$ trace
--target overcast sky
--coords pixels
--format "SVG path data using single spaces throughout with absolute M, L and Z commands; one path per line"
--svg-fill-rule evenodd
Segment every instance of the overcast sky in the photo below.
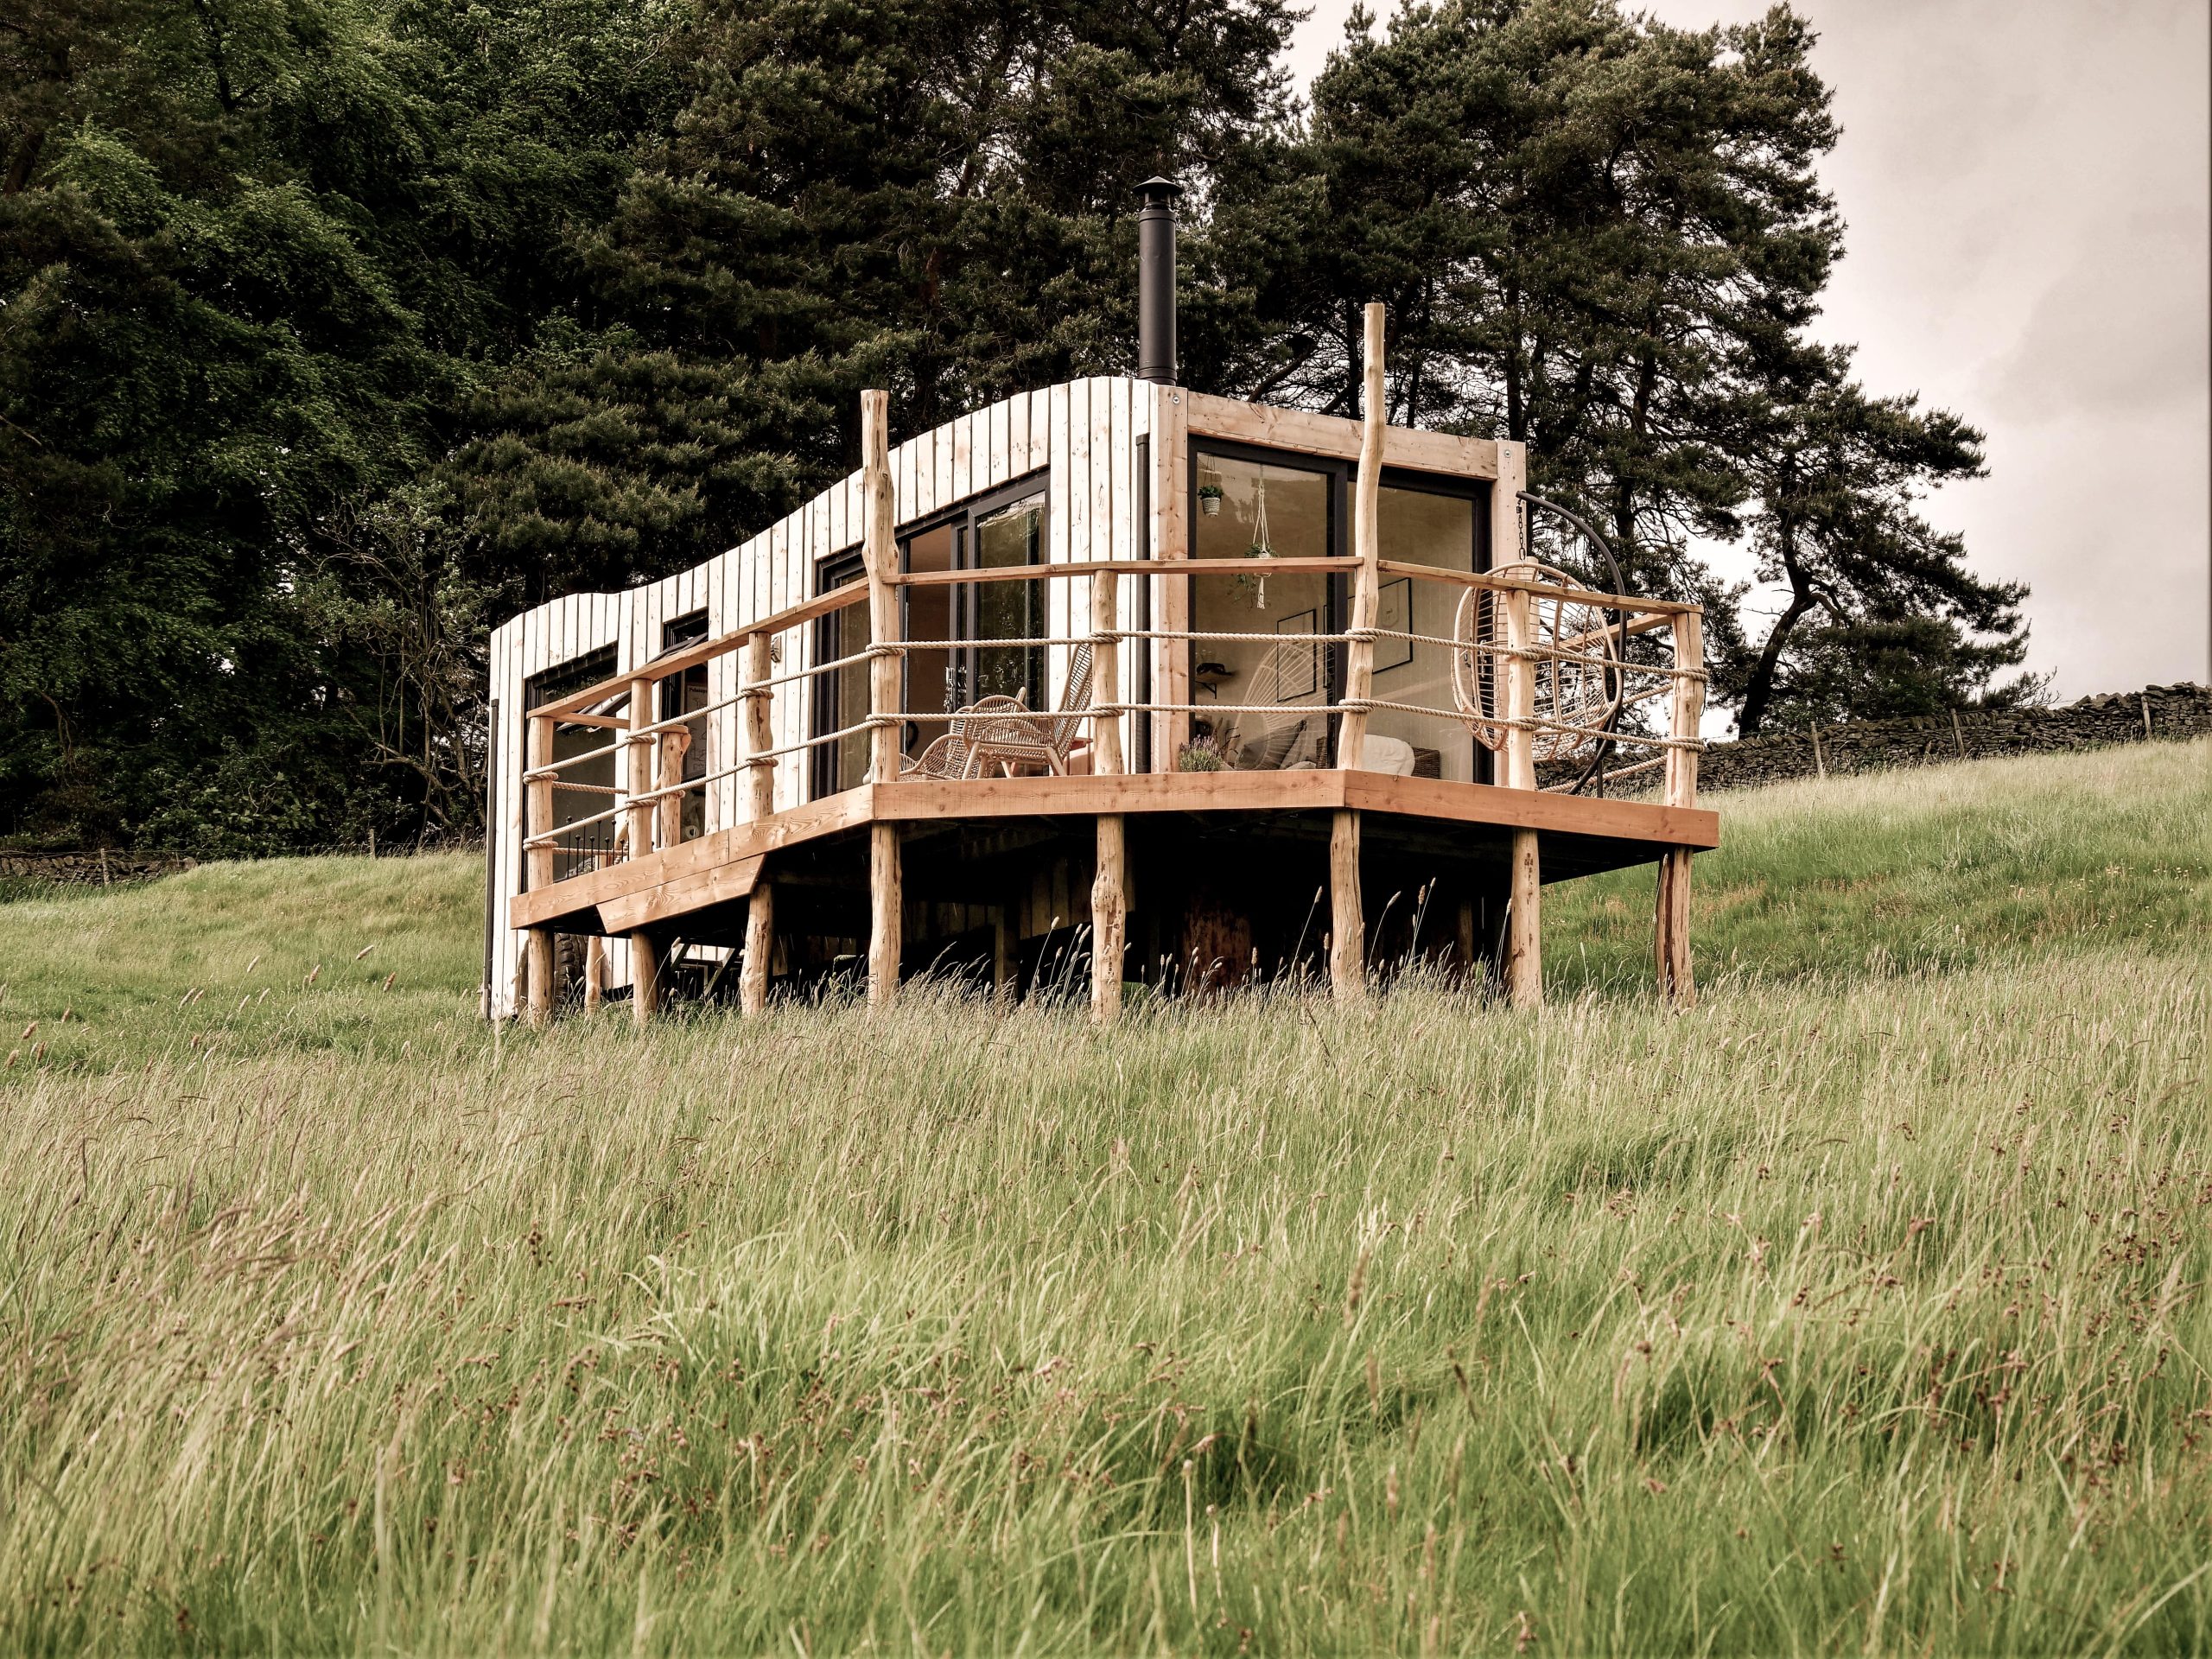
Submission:
M 1935 523 L 1963 532 L 1977 570 L 2031 584 L 2032 668 L 2054 671 L 2060 698 L 2183 679 L 2212 680 L 2207 643 L 2212 637 L 2212 410 L 2209 192 L 2212 190 L 2211 6 L 2187 0 L 1796 0 L 1822 35 L 1813 61 L 1832 88 L 1843 137 L 1822 171 L 1847 223 L 1847 257 L 1831 284 L 1821 333 L 1858 346 L 1857 373 L 1873 392 L 1916 391 L 1988 431 L 1989 477 L 1946 489 L 1929 506 Z M 1293 44 L 1293 68 L 1307 80 L 1341 39 L 1351 0 L 1319 0 Z M 1642 9 L 1678 27 L 1747 21 L 1764 12 L 1764 0 L 1649 0 Z

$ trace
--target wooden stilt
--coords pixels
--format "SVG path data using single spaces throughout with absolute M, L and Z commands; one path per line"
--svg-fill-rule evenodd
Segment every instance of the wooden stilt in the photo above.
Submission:
M 1117 1019 L 1121 1011 L 1126 939 L 1127 899 L 1125 821 L 1120 814 L 1096 817 L 1095 874 L 1092 889 L 1092 1018 L 1105 1023 Z M 1122 645 L 1118 638 L 1119 576 L 1110 570 L 1094 573 L 1090 604 L 1093 650 L 1093 704 L 1102 709 L 1092 720 L 1092 765 L 1097 776 L 1119 776 L 1123 771 L 1121 736 L 1119 671 Z
M 1364 926 L 1360 878 L 1361 817 L 1357 810 L 1339 809 L 1333 815 L 1330 854 L 1330 884 L 1332 904 L 1332 929 L 1329 957 L 1332 992 L 1340 1001 L 1357 1001 L 1365 995 Z
M 1662 996 L 1674 1006 L 1686 1007 L 1694 1004 L 1695 992 L 1690 952 L 1688 918 L 1692 853 L 1677 848 L 1663 854 L 1658 867 L 1655 925 L 1655 951 L 1656 975 Z
M 868 1000 L 871 1007 L 888 1007 L 896 999 L 902 950 L 903 888 L 899 832 L 896 823 L 876 822 L 870 825 L 870 873 L 871 921 Z
M 1506 972 L 1507 989 L 1511 1004 L 1517 1007 L 1539 1007 L 1543 1001 L 1541 951 L 1541 874 L 1537 832 L 1530 830 L 1518 830 L 1513 832 L 1510 884 Z
M 557 954 L 556 934 L 549 928 L 531 928 L 526 934 L 526 986 L 528 1020 L 532 1026 L 543 1026 L 550 1021 L 556 1004 L 555 984 Z
M 868 585 L 872 643 L 896 642 L 902 632 L 896 587 L 895 501 L 888 455 L 888 392 L 870 389 L 861 393 L 864 524 L 862 555 Z M 893 823 L 874 822 L 870 826 L 871 924 L 868 999 L 871 1007 L 888 1007 L 896 998 L 902 951 L 903 887 L 899 829 Z M 899 771 L 899 712 L 901 694 L 899 660 L 883 654 L 871 663 L 871 779 L 878 785 L 897 781 Z
M 1663 855 L 1659 867 L 1655 920 L 1655 957 L 1661 996 L 1679 1008 L 1694 1005 L 1695 989 L 1691 958 L 1689 925 L 1692 853 L 1687 849 L 1672 849 Z M 1670 748 L 1665 752 L 1664 799 L 1669 807 L 1694 808 L 1699 754 L 1694 748 Z M 1696 739 L 1701 721 L 1704 687 L 1701 679 L 1675 678 L 1670 708 L 1670 734 L 1678 739 Z M 1672 623 L 1674 659 L 1677 668 L 1702 668 L 1701 617 L 1695 613 L 1677 613 Z
M 1014 936 L 1013 906 L 1010 903 L 995 907 L 993 914 L 993 983 L 995 994 L 1001 999 L 1011 998 L 1015 989 L 1015 974 L 1014 958 Z
M 1093 948 L 1091 1008 L 1093 1020 L 1107 1023 L 1117 1019 L 1121 1011 L 1123 963 L 1126 939 L 1126 911 L 1124 876 L 1125 824 L 1121 815 L 1101 815 L 1096 820 L 1096 861 L 1091 896 Z
M 634 1022 L 641 1027 L 648 1023 L 658 1011 L 661 999 L 663 968 L 661 941 L 654 935 L 643 930 L 629 934 L 632 967 L 632 1012 Z
M 743 645 L 743 742 L 750 761 L 747 775 L 747 817 L 756 823 L 774 815 L 774 763 L 760 759 L 772 749 L 772 690 L 766 683 L 772 677 L 772 640 L 764 632 L 749 636 Z M 773 887 L 763 869 L 749 898 L 740 984 L 741 1014 L 750 1016 L 763 1012 L 772 979 L 772 959 L 775 942 Z
M 1477 970 L 1480 959 L 1477 907 L 1472 899 L 1462 899 L 1458 905 L 1456 938 L 1458 964 L 1463 976 L 1471 976 Z
M 587 1015 L 596 1014 L 603 1003 L 607 973 L 606 941 L 597 934 L 587 938 L 584 969 L 583 1008 Z
M 773 887 L 765 880 L 758 880 L 749 899 L 740 984 L 741 1014 L 750 1016 L 764 1012 L 772 981 L 774 944 Z

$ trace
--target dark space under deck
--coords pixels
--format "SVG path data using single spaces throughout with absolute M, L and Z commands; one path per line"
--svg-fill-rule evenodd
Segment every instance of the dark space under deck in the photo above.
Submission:
M 1086 952 L 1098 812 L 1119 810 L 1127 831 L 1128 978 L 1229 982 L 1320 963 L 1329 920 L 1328 855 L 1334 813 L 1344 805 L 1358 809 L 1369 958 L 1381 968 L 1419 956 L 1469 968 L 1496 955 L 1514 831 L 1535 828 L 1546 883 L 1656 860 L 1671 847 L 1716 845 L 1718 824 L 1710 812 L 1328 770 L 1321 772 L 1025 779 L 867 787 L 527 896 L 532 920 L 572 933 L 620 931 L 584 900 L 602 892 L 628 893 L 629 915 L 665 864 L 682 874 L 653 918 L 657 931 L 696 944 L 741 944 L 749 898 L 711 890 L 713 875 L 765 853 L 757 874 L 775 886 L 780 978 L 801 982 L 852 966 L 869 936 L 869 824 L 898 823 L 903 868 L 904 970 L 1001 969 L 1026 984 L 1066 971 Z

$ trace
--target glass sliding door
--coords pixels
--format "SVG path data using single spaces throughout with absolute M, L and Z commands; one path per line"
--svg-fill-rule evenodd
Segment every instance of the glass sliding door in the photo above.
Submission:
M 1044 560 L 1045 492 L 1040 488 L 1009 502 L 976 513 L 972 523 L 973 569 L 998 569 L 1039 564 Z M 970 587 L 973 639 L 1016 640 L 1044 638 L 1049 632 L 1046 582 L 1003 581 Z M 1047 708 L 1046 649 L 1039 645 L 984 645 L 973 651 L 973 686 L 976 696 L 1020 696 L 1033 709 Z
M 870 663 L 865 658 L 812 679 L 812 735 L 823 736 L 864 721 L 870 706 Z M 811 750 L 810 794 L 818 798 L 865 782 L 870 760 L 870 734 L 865 728 Z M 830 614 L 816 624 L 815 662 L 837 662 L 863 652 L 870 642 L 869 606 L 863 600 Z M 820 568 L 817 591 L 828 592 L 861 582 L 865 569 L 857 552 L 831 560 Z
M 1341 653 L 1316 638 L 1340 629 L 1344 581 L 1328 573 L 1269 571 L 1270 558 L 1334 556 L 1344 543 L 1339 529 L 1344 470 L 1284 454 L 1203 446 L 1195 454 L 1192 555 L 1198 559 L 1244 561 L 1249 569 L 1192 577 L 1191 630 L 1239 637 L 1191 642 L 1192 741 L 1230 770 L 1280 770 L 1324 767 L 1332 763 L 1332 708 L 1340 676 Z
M 1381 709 L 1371 714 L 1365 764 L 1371 770 L 1462 781 L 1487 781 L 1480 753 L 1467 727 L 1454 716 L 1449 647 L 1382 638 L 1376 645 L 1374 686 L 1378 699 L 1422 705 L 1444 711 L 1433 717 Z M 1486 517 L 1474 491 L 1443 480 L 1427 480 L 1387 474 L 1379 493 L 1380 552 L 1382 559 L 1469 573 L 1486 568 Z M 1378 590 L 1378 628 L 1450 639 L 1463 588 L 1457 585 L 1385 575 Z

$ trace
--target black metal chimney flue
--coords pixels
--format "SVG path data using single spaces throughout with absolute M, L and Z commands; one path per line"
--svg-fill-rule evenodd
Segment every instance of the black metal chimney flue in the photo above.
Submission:
M 1174 384 L 1177 372 L 1176 329 L 1176 221 L 1174 203 L 1183 189 L 1174 180 L 1155 176 L 1137 187 L 1141 204 L 1139 214 L 1138 378 L 1160 384 Z

